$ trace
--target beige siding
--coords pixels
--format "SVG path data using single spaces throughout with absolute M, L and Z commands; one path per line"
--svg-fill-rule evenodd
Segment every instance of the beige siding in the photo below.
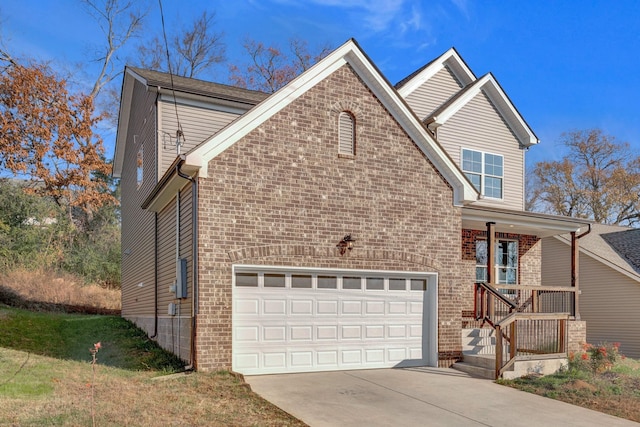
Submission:
M 455 162 L 461 167 L 461 149 L 464 148 L 503 155 L 504 167 L 504 201 L 486 200 L 477 203 L 503 208 L 524 210 L 524 182 L 523 178 L 524 164 L 524 150 L 520 148 L 520 144 L 502 117 L 485 94 L 481 92 L 438 129 L 438 140 Z
M 180 191 L 180 241 L 179 254 L 180 258 L 186 258 L 187 262 L 188 298 L 182 302 L 189 302 L 193 294 L 193 245 L 192 210 L 192 189 L 190 184 Z
M 169 288 L 176 280 L 178 257 L 187 259 L 188 298 L 182 299 L 183 309 L 181 313 L 185 314 L 191 311 L 191 299 L 193 291 L 193 255 L 192 246 L 193 242 L 192 225 L 192 198 L 191 187 L 189 184 L 180 191 L 180 220 L 179 253 L 177 243 L 177 214 L 175 197 L 158 215 L 158 267 L 159 301 L 160 313 L 165 313 L 168 304 L 172 302 L 177 303 L 174 292 L 170 292 Z
M 177 105 L 178 115 L 185 138 L 185 143 L 180 149 L 180 153 L 185 153 L 202 142 L 206 139 L 214 134 L 238 117 L 238 114 L 178 103 Z M 175 159 L 177 155 L 176 145 L 172 145 L 169 136 L 175 141 L 177 127 L 176 110 L 174 103 L 165 100 L 160 102 L 161 108 L 160 128 L 159 132 L 161 156 L 160 175 L 161 177 Z
M 587 339 L 589 343 L 596 344 L 603 342 L 621 342 L 620 352 L 630 357 L 640 358 L 640 283 L 600 263 L 585 255 L 581 254 L 580 259 L 580 288 L 582 292 L 580 298 L 580 312 L 583 320 L 587 321 Z
M 635 281 L 587 255 L 581 253 L 579 263 L 580 311 L 581 319 L 586 321 L 587 329 L 587 341 L 592 344 L 598 344 L 602 342 L 621 342 L 621 352 L 629 357 L 640 358 L 640 309 L 640 283 Z M 543 243 L 543 285 L 570 286 L 570 259 L 571 253 L 570 246 L 553 238 L 546 238 Z
M 446 66 L 405 98 L 407 102 L 421 120 L 424 120 L 432 112 L 460 90 L 462 86 L 455 76 L 447 66 Z
M 547 286 L 571 286 L 571 252 L 569 247 L 564 243 L 559 241 L 554 237 L 549 237 L 542 240 L 542 285 Z
M 155 284 L 154 253 L 155 243 L 154 236 L 155 218 L 153 213 L 143 210 L 139 207 L 155 185 L 157 178 L 156 172 L 155 95 L 146 91 L 143 85 L 136 81 L 131 111 L 130 124 L 121 180 L 122 198 L 122 314 L 126 317 L 153 315 Z M 141 145 L 144 146 L 143 167 L 143 181 L 138 189 L 136 157 Z
M 159 313 L 163 314 L 167 312 L 168 303 L 175 302 L 175 295 L 169 291 L 169 287 L 175 282 L 176 276 L 176 205 L 174 198 L 158 215 L 158 281 L 159 293 L 158 297 Z

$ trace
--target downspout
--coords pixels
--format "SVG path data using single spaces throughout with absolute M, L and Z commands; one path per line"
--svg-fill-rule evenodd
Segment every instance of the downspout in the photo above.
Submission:
M 156 211 L 154 214 L 154 333 L 149 338 L 153 339 L 157 337 L 158 333 L 158 291 L 159 287 L 158 256 L 158 214 Z M 159 91 L 156 95 L 155 103 L 156 111 L 156 125 L 158 121 L 158 103 Z M 159 152 L 158 136 L 156 131 L 155 137 L 156 152 Z M 156 165 L 156 181 L 157 179 L 157 163 Z
M 157 211 L 154 215 L 154 276 L 154 333 L 148 338 L 152 339 L 156 338 L 158 333 L 158 268 L 158 215 Z
M 192 184 L 192 246 L 192 271 L 193 275 L 192 284 L 192 306 L 190 346 L 190 364 L 184 368 L 188 370 L 197 368 L 197 361 L 195 355 L 196 318 L 198 311 L 198 255 L 197 251 L 198 245 L 198 211 L 197 207 L 198 195 L 198 187 L 196 179 L 183 173 L 180 168 L 184 161 L 180 161 L 176 166 L 176 171 L 177 175 L 184 179 L 189 180 Z

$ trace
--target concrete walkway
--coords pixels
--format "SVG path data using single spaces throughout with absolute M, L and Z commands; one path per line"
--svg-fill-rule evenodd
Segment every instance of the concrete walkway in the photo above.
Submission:
M 498 385 L 491 381 L 474 378 L 453 369 L 425 368 L 406 368 L 277 375 L 250 376 L 244 377 L 253 390 L 264 398 L 313 427 L 320 426 L 540 426 L 639 426 L 634 422 Z

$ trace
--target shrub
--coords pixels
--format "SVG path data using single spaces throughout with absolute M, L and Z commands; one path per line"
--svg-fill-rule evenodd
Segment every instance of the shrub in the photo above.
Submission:
M 596 346 L 585 342 L 582 347 L 582 351 L 578 353 L 569 353 L 569 368 L 572 369 L 588 371 L 595 373 L 601 373 L 610 369 L 623 357 L 619 352 L 620 343 L 608 343 L 604 342 Z

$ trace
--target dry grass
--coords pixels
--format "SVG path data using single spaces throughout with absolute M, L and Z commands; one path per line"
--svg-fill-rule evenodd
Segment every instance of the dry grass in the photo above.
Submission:
M 121 310 L 120 290 L 102 288 L 97 285 L 85 285 L 81 279 L 69 274 L 57 273 L 42 270 L 38 271 L 16 270 L 0 276 L 0 293 L 4 295 L 4 299 L 13 299 L 5 302 L 9 305 L 36 308 L 40 307 L 48 309 L 57 308 L 62 311 L 81 311 L 90 312 L 100 309 L 105 310 Z
M 167 379 L 154 378 L 155 372 L 134 372 L 100 365 L 98 352 L 95 398 L 96 421 L 99 426 L 303 426 L 306 425 L 256 395 L 242 382 L 226 372 L 210 373 L 173 374 Z M 91 425 L 90 399 L 91 367 L 90 363 L 66 361 L 0 348 L 0 407 L 0 425 L 19 426 L 45 425 L 66 426 Z
M 525 377 L 514 380 L 498 380 L 502 384 L 522 390 L 587 408 L 640 423 L 640 361 L 627 358 L 616 363 L 611 369 L 596 373 L 587 373 L 580 371 L 567 371 L 544 377 Z

